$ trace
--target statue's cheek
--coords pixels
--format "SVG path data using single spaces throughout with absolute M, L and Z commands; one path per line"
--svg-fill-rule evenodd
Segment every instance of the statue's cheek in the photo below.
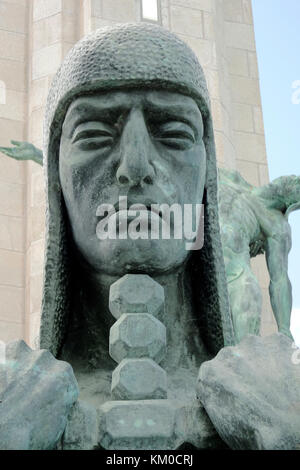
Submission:
M 175 178 L 172 178 L 172 172 L 170 172 L 170 168 L 166 164 L 159 161 L 156 161 L 152 163 L 155 170 L 156 176 L 155 182 L 157 187 L 172 201 L 178 200 L 178 192 L 177 194 L 178 189 L 175 183 Z

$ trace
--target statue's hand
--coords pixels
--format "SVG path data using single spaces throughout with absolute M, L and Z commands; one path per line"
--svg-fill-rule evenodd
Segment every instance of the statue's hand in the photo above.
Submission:
M 214 359 L 201 365 L 197 388 L 198 396 L 220 436 L 233 449 L 276 449 L 281 450 L 300 449 L 300 350 L 296 350 L 292 341 L 281 333 L 263 338 L 255 336 L 246 336 L 238 346 L 223 348 Z
M 34 146 L 34 145 L 27 142 L 21 142 L 12 140 L 11 143 L 16 147 L 0 147 L 0 151 L 6 155 L 17 160 L 31 160 L 43 166 L 43 158 L 42 151 Z
M 23 340 L 7 344 L 3 360 L 3 353 L 0 363 L 0 450 L 25 450 L 54 449 L 59 441 L 66 427 L 68 416 L 78 397 L 78 386 L 71 366 L 65 362 L 56 360 L 49 351 L 43 350 L 32 351 Z

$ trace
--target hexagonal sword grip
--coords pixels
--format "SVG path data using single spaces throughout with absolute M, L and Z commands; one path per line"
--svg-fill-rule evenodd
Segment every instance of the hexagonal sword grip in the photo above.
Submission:
M 167 397 L 167 380 L 166 373 L 157 363 L 161 362 L 166 352 L 166 327 L 154 316 L 159 316 L 164 310 L 164 291 L 162 287 L 147 275 L 125 275 L 111 286 L 110 290 L 109 305 L 111 312 L 117 320 L 110 330 L 109 347 L 109 353 L 116 362 L 120 363 L 113 373 L 112 380 L 112 399 L 124 400 L 162 399 Z
M 166 350 L 166 329 L 164 325 L 152 315 L 145 313 L 135 314 L 128 313 L 122 315 L 112 327 L 110 331 L 109 346 L 109 352 L 111 357 L 119 364 L 123 359 L 140 358 L 147 357 L 159 363 L 164 358 Z
M 162 313 L 164 309 L 164 291 L 163 287 L 147 275 L 141 275 L 129 274 L 124 276 L 113 284 L 110 289 L 109 302 L 109 307 L 113 316 L 117 319 L 124 313 L 147 313 L 159 317 Z

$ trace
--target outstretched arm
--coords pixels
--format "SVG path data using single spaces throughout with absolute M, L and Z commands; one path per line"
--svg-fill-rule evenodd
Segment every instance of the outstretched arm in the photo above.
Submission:
M 0 147 L 0 152 L 8 156 L 17 160 L 31 160 L 39 164 L 39 165 L 43 165 L 43 156 L 42 151 L 33 145 L 27 142 L 22 142 L 11 140 L 11 142 L 15 147 Z

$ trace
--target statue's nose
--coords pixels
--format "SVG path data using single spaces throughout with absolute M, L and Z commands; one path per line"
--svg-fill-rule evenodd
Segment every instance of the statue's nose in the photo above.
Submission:
M 148 131 L 144 116 L 141 110 L 132 110 L 123 129 L 120 145 L 120 164 L 117 171 L 116 176 L 118 183 L 123 186 L 127 185 L 129 187 L 149 185 L 153 183 L 155 176 L 154 168 L 151 162 L 153 158 L 155 150 Z

